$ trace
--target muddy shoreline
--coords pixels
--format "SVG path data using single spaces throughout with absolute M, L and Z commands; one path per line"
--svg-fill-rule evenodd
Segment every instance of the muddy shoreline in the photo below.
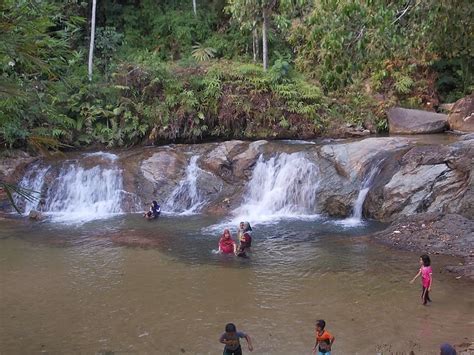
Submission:
M 368 240 L 385 245 L 395 249 L 417 252 L 421 254 L 436 255 L 446 255 L 460 258 L 461 262 L 456 265 L 443 265 L 447 271 L 452 273 L 458 278 L 464 278 L 474 281 L 474 221 L 457 214 L 429 213 L 422 213 L 415 215 L 402 217 L 394 221 L 385 229 L 369 236 Z

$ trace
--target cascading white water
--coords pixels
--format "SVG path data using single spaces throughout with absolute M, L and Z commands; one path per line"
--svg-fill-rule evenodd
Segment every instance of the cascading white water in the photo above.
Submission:
M 130 199 L 130 194 L 123 190 L 122 171 L 115 165 L 116 155 L 109 153 L 98 152 L 85 154 L 85 158 L 90 157 L 99 158 L 107 162 L 98 165 L 96 161 L 88 164 L 92 167 L 81 166 L 80 161 L 68 161 L 63 164 L 56 179 L 47 174 L 53 173 L 50 166 L 39 170 L 38 166 L 33 166 L 22 181 L 21 186 L 37 191 L 45 191 L 44 204 L 40 206 L 39 201 L 27 202 L 25 206 L 25 214 L 34 209 L 38 209 L 54 221 L 69 222 L 82 222 L 109 217 L 115 214 L 123 212 L 122 207 L 124 200 Z M 48 175 L 50 179 L 45 186 Z
M 292 217 L 302 218 L 315 217 L 316 197 L 319 181 L 318 167 L 301 152 L 289 154 L 282 153 L 265 161 L 262 155 L 258 159 L 248 186 L 247 197 L 242 205 L 235 212 L 238 220 L 249 220 L 255 222 L 271 221 L 276 219 Z
M 361 188 L 358 195 L 354 205 L 353 210 L 352 216 L 342 221 L 342 224 L 350 226 L 355 225 L 361 224 L 362 220 L 363 204 L 376 176 L 378 175 L 381 169 L 383 160 L 378 163 L 373 165 L 369 171 L 365 176 L 361 184 Z
M 206 173 L 201 169 L 200 169 L 197 163 L 199 156 L 193 156 L 190 160 L 185 172 L 185 177 L 181 180 L 179 184 L 173 191 L 169 197 L 165 202 L 163 211 L 182 214 L 193 214 L 198 212 L 199 210 L 206 202 L 204 198 L 197 187 L 197 182 L 199 175 Z
M 122 212 L 122 194 L 123 190 L 122 177 L 120 169 L 114 168 L 104 168 L 97 166 L 89 169 L 85 169 L 74 164 L 62 170 L 59 176 L 53 183 L 48 193 L 48 198 L 46 202 L 45 210 L 52 215 L 55 220 L 67 221 L 74 220 L 82 221 L 108 217 L 110 215 Z
M 44 184 L 44 179 L 46 175 L 50 168 L 50 166 L 42 167 L 38 164 L 34 164 L 27 172 L 23 178 L 19 183 L 20 187 L 28 189 L 33 192 L 34 199 L 30 200 L 23 200 L 22 198 L 16 197 L 15 201 L 18 206 L 22 206 L 23 203 L 24 205 L 23 209 L 25 214 L 29 214 L 31 210 L 37 209 L 41 199 L 41 190 Z

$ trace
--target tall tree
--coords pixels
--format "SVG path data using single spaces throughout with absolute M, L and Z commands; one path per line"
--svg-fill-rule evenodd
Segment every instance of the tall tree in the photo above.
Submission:
M 195 17 L 197 14 L 197 7 L 196 0 L 193 0 L 193 10 Z
M 88 73 L 89 81 L 92 81 L 93 64 L 93 60 L 94 44 L 95 38 L 96 16 L 96 0 L 92 0 L 92 10 L 91 21 L 90 42 L 89 50 L 88 67 Z
M 226 10 L 239 25 L 242 30 L 251 31 L 252 37 L 252 44 L 253 58 L 255 62 L 259 55 L 259 38 L 258 27 L 262 24 L 261 15 L 261 11 L 260 0 L 230 0 L 228 6 L 227 4 Z
M 262 62 L 264 70 L 268 70 L 269 60 L 269 53 L 268 49 L 269 33 L 272 27 L 272 16 L 277 12 L 282 12 L 288 15 L 293 13 L 296 7 L 302 7 L 308 0 L 283 0 L 279 1 L 275 0 L 230 0 L 226 9 L 232 16 L 234 20 L 240 24 L 241 29 L 249 29 L 252 31 L 253 43 L 253 53 L 254 61 L 256 60 L 258 51 L 257 43 L 259 42 L 256 27 L 261 25 L 262 39 Z

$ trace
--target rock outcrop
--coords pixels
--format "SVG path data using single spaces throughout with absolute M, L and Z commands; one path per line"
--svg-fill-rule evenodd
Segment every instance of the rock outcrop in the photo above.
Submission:
M 472 202 L 474 198 L 472 191 L 473 167 L 472 161 L 474 154 L 474 141 L 466 140 L 447 146 L 414 146 L 399 159 L 399 166 L 395 168 L 392 175 L 386 183 L 375 187 L 370 191 L 366 207 L 366 213 L 376 219 L 385 221 L 394 219 L 402 215 L 409 215 L 424 212 L 442 212 L 459 213 L 473 219 L 472 208 Z
M 461 99 L 456 102 L 453 107 L 448 117 L 448 123 L 451 130 L 466 132 L 474 132 L 474 94 Z
M 232 158 L 233 174 L 238 178 L 250 177 L 251 173 L 252 173 L 251 169 L 257 160 L 258 156 L 263 152 L 259 149 L 268 142 L 264 140 L 259 140 L 249 144 L 247 149 L 241 153 L 237 155 Z
M 223 179 L 229 181 L 234 181 L 233 168 L 233 164 L 232 160 L 236 152 L 247 146 L 246 142 L 240 141 L 229 141 L 225 142 L 216 144 L 215 148 L 206 154 L 202 160 L 203 166 L 214 174 L 221 177 Z
M 355 142 L 325 145 L 320 148 L 318 155 L 320 159 L 317 161 L 321 174 L 320 185 L 318 195 L 318 206 L 320 206 L 319 212 L 325 213 L 337 217 L 346 217 L 350 215 L 364 176 L 372 164 L 376 164 L 382 162 L 385 158 L 399 150 L 408 149 L 410 143 L 409 139 L 398 137 L 388 138 L 370 138 Z
M 439 114 L 433 112 L 396 107 L 389 110 L 387 114 L 388 118 L 390 134 L 420 134 L 437 133 L 445 131 L 447 127 L 448 116 L 444 114 Z
M 428 212 L 457 213 L 473 219 L 474 211 L 473 180 L 474 135 L 455 137 L 457 141 L 449 145 L 420 143 L 415 137 L 391 137 L 371 138 L 355 141 L 341 141 L 328 144 L 288 144 L 280 142 L 258 141 L 254 142 L 234 141 L 193 145 L 176 145 L 142 148 L 120 153 L 114 162 L 123 172 L 123 186 L 131 197 L 129 206 L 140 205 L 149 203 L 152 197 L 164 202 L 180 184 L 193 155 L 198 168 L 194 181 L 199 192 L 205 201 L 203 212 L 218 213 L 227 213 L 240 206 L 247 194 L 247 187 L 255 165 L 262 154 L 265 160 L 284 152 L 290 154 L 300 151 L 318 170 L 315 176 L 315 203 L 311 203 L 312 212 L 338 217 L 350 217 L 360 191 L 369 172 L 376 171 L 363 207 L 364 216 L 383 221 L 391 221 L 402 216 Z M 50 168 L 55 172 L 47 175 L 49 179 L 59 175 L 60 162 Z M 86 164 L 110 164 L 110 162 L 92 160 Z M 125 200 L 123 209 L 131 211 Z

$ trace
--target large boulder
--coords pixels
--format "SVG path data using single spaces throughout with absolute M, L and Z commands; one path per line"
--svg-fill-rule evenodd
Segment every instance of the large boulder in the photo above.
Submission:
M 252 173 L 252 168 L 255 164 L 258 158 L 262 152 L 261 147 L 268 142 L 264 140 L 259 140 L 249 144 L 247 149 L 241 153 L 233 157 L 231 162 L 233 175 L 238 178 L 249 178 Z
M 185 154 L 171 149 L 164 149 L 153 154 L 148 158 L 142 161 L 139 167 L 139 176 L 141 177 L 136 187 L 136 191 L 143 202 L 149 202 L 153 199 L 163 200 L 164 196 L 168 196 L 178 183 L 181 178 L 183 177 L 187 162 Z
M 466 132 L 474 132 L 474 94 L 461 99 L 456 102 L 450 113 L 448 117 L 448 123 L 451 130 Z
M 387 114 L 389 123 L 389 132 L 392 134 L 418 134 L 437 133 L 445 131 L 447 127 L 448 115 L 436 113 L 432 112 L 396 107 L 389 110 Z
M 203 157 L 202 162 L 203 166 L 208 170 L 227 181 L 233 181 L 232 166 L 232 156 L 239 150 L 243 147 L 248 145 L 248 143 L 242 141 L 235 140 L 219 143 L 209 152 Z

